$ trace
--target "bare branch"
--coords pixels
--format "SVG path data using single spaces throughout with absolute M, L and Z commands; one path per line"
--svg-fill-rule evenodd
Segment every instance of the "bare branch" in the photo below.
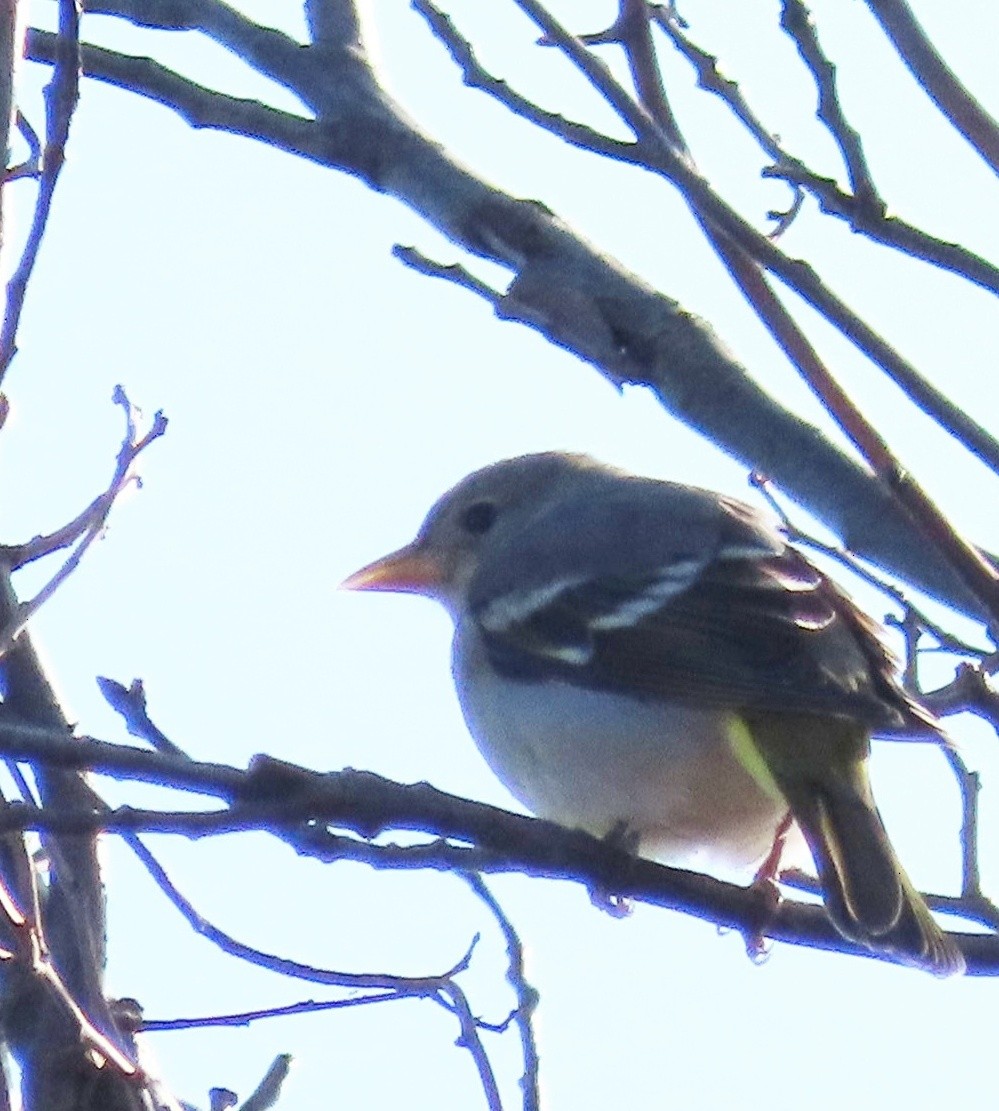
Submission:
M 80 62 L 79 11 L 73 0 L 61 0 L 59 7 L 58 31 L 51 58 L 54 68 L 52 79 L 46 89 L 46 132 L 42 171 L 30 231 L 18 266 L 7 285 L 7 299 L 3 321 L 0 331 L 0 385 L 16 354 L 16 337 L 28 284 L 34 268 L 48 221 L 55 190 L 65 157 L 65 149 L 79 93 Z
M 323 162 L 314 121 L 275 109 L 255 100 L 230 96 L 197 84 L 148 57 L 138 57 L 86 44 L 81 50 L 85 75 L 135 92 L 174 110 L 192 127 L 222 130 L 269 144 L 290 153 Z M 32 60 L 50 62 L 55 58 L 58 36 L 32 28 L 27 37 L 27 54 Z
M 16 952 L 2 954 L 2 959 L 19 961 L 41 982 L 60 1007 L 67 1013 L 77 1028 L 79 1038 L 90 1052 L 92 1066 L 98 1068 L 109 1065 L 128 1080 L 141 1083 L 142 1077 L 136 1065 L 125 1056 L 112 1041 L 96 1027 L 61 978 L 41 941 L 37 924 L 22 911 L 7 888 L 0 881 L 0 913 L 14 933 L 16 941 Z
M 495 307 L 499 306 L 503 295 L 478 279 L 464 267 L 458 264 L 444 264 L 431 259 L 413 247 L 395 245 L 392 254 L 410 268 L 426 276 L 442 279 L 469 290 Z
M 812 75 L 818 92 L 818 117 L 825 125 L 839 148 L 847 170 L 853 194 L 860 209 L 883 215 L 886 205 L 879 195 L 868 166 L 859 133 L 849 124 L 839 99 L 836 82 L 836 68 L 828 59 L 821 46 L 811 13 L 802 0 L 782 0 L 781 26 L 792 38 L 802 59 Z
M 833 180 L 814 173 L 797 160 L 786 155 L 774 165 L 763 170 L 764 176 L 784 181 L 793 186 L 805 189 L 817 199 L 821 211 L 845 220 L 851 228 L 886 246 L 956 274 L 993 293 L 999 293 L 999 268 L 961 245 L 944 241 L 897 217 L 874 211 L 858 202 L 853 196 L 842 191 Z M 936 407 L 949 413 L 948 422 L 958 428 L 962 411 L 942 396 L 934 402 Z M 979 436 L 964 434 L 971 444 Z M 990 444 L 986 452 L 993 451 Z
M 90 0 L 88 10 L 160 30 L 192 30 L 231 50 L 257 72 L 283 84 L 316 112 L 315 120 L 216 92 L 150 60 L 79 44 L 74 17 L 61 19 L 60 36 L 32 33 L 31 55 L 55 63 L 52 89 L 65 82 L 66 50 L 93 75 L 172 109 L 193 125 L 242 134 L 350 174 L 410 205 L 466 250 L 505 266 L 513 276 L 508 290 L 479 281 L 464 265 L 437 264 L 411 247 L 394 250 L 407 266 L 466 288 L 492 305 L 497 316 L 524 322 L 598 367 L 612 382 L 645 384 L 674 412 L 752 465 L 765 468 L 835 527 L 852 548 L 999 626 L 999 571 L 953 530 L 837 383 L 774 289 L 770 273 L 814 307 L 907 390 L 916 403 L 999 473 L 999 443 L 925 380 L 803 263 L 784 254 L 724 202 L 698 170 L 669 101 L 652 40 L 646 0 L 620 0 L 616 24 L 597 35 L 573 36 L 536 0 L 515 0 L 608 103 L 636 138 L 627 144 L 543 108 L 485 71 L 449 19 L 428 0 L 413 1 L 472 84 L 563 142 L 654 172 L 676 186 L 745 297 L 875 472 L 873 476 L 759 391 L 706 325 L 587 245 L 539 202 L 515 200 L 468 172 L 411 122 L 382 88 L 367 57 L 356 5 L 348 0 L 303 0 L 311 41 L 303 43 L 254 22 L 221 0 Z M 491 1108 L 500 1108 L 500 1094 L 482 1036 L 518 1025 L 524 1061 L 524 1107 L 538 1109 L 538 1056 L 530 1019 L 538 997 L 525 978 L 522 946 L 512 925 L 478 876 L 466 877 L 504 932 L 517 1006 L 502 1024 L 478 1019 L 455 976 L 469 966 L 472 951 L 436 978 L 346 973 L 311 966 L 247 946 L 200 916 L 139 838 L 140 829 L 195 837 L 257 828 L 322 861 L 358 860 L 377 868 L 465 868 L 557 878 L 693 915 L 748 935 L 887 960 L 841 938 L 821 908 L 789 900 L 778 907 L 765 894 L 645 861 L 579 833 L 446 795 L 424 784 L 404 787 L 363 772 L 318 773 L 260 755 L 245 769 L 193 761 L 150 720 L 142 684 L 101 683 L 131 733 L 154 746 L 155 753 L 73 736 L 23 625 L 71 572 L 99 533 L 139 451 L 155 436 L 139 441 L 129 409 L 129 428 L 111 486 L 79 517 L 48 537 L 0 552 L 0 662 L 14 679 L 0 701 L 0 759 L 6 759 L 25 803 L 0 801 L 0 932 L 15 938 L 4 957 L 30 971 L 51 1013 L 69 1014 L 69 1052 L 80 1042 L 125 1062 L 114 1079 L 131 1083 L 112 1109 L 134 1111 L 143 1073 L 128 1061 L 138 1029 L 103 998 L 104 911 L 96 849 L 98 831 L 121 834 L 189 925 L 230 955 L 287 976 L 372 992 L 360 997 L 211 1017 L 198 1023 L 215 1025 L 413 997 L 428 998 L 456 1018 Z M 819 113 L 840 149 L 853 194 L 790 158 L 731 87 L 723 95 L 777 163 L 769 173 L 791 185 L 795 197 L 786 226 L 807 190 L 823 208 L 871 237 L 999 291 L 999 268 L 886 215 L 859 142 L 838 101 L 834 74 L 800 0 L 784 0 L 785 20 L 819 89 Z M 954 759 L 964 807 L 962 893 L 929 898 L 933 907 L 999 928 L 999 911 L 981 891 L 978 870 L 978 777 Z M 86 784 L 83 769 L 223 799 L 213 811 L 110 810 Z M 6 570 L 73 544 L 77 548 L 39 595 L 18 607 Z M 998 660 L 977 649 L 983 659 L 966 685 L 963 671 L 936 701 L 976 705 L 995 726 L 999 713 L 986 673 Z M 971 974 L 999 976 L 999 935 L 956 935 Z M 44 910 L 22 833 L 41 833 L 52 875 Z M 276 1103 L 291 1059 L 281 1056 L 243 1108 L 256 1111 Z M 590 49 L 609 42 L 624 46 L 635 91 L 633 96 Z M 56 164 L 44 210 L 45 176 L 23 265 L 33 266 L 58 170 Z M 901 624 L 908 641 L 913 682 L 922 615 L 908 606 Z M 52 135 L 69 127 L 72 105 L 49 117 L 44 174 L 50 170 Z M 15 353 L 16 313 L 8 345 L 0 333 L 0 378 Z M 372 843 L 385 831 L 403 831 L 414 844 Z M 969 647 L 926 624 L 951 651 Z M 234 1106 L 237 1097 L 217 1092 L 212 1106 Z M 37 795 L 17 761 L 31 761 Z
M 452 982 L 441 992 L 450 1002 L 450 1010 L 458 1017 L 461 1034 L 456 1044 L 468 1050 L 477 1069 L 489 1111 L 502 1111 L 502 1103 L 493 1070 L 480 1038 L 477 1024 L 469 1006 L 466 995 L 456 983 Z
M 360 43 L 361 30 L 359 17 L 354 0 L 305 0 L 304 6 L 306 18 L 312 40 L 315 45 L 329 47 L 335 49 Z
M 287 1054 L 280 1054 L 272 1063 L 267 1072 L 255 1090 L 241 1106 L 239 1111 L 266 1111 L 275 1105 L 280 1097 L 284 1083 L 290 1072 L 293 1058 Z
M 786 258 L 769 240 L 760 235 L 716 195 L 684 155 L 676 154 L 663 135 L 646 131 L 639 135 L 640 145 L 645 148 L 644 165 L 662 173 L 677 186 L 700 219 L 716 226 L 752 258 L 771 271 L 823 315 L 898 384 L 916 404 L 999 474 L 999 442 L 936 388 L 830 290 L 826 288 L 810 266 Z M 550 39 L 562 46 L 565 52 L 615 108 L 629 99 L 606 70 L 594 66 L 583 44 L 565 31 L 541 6 L 527 0 L 519 5 L 532 16 Z M 622 118 L 637 128 L 634 111 L 621 110 Z
M 365 997 L 367 1002 L 380 1002 L 392 996 L 396 998 L 417 997 L 439 1001 L 442 997 L 451 1000 L 451 1009 L 458 1018 L 461 1029 L 459 1044 L 468 1049 L 475 1063 L 490 1107 L 501 1107 L 494 1075 L 464 993 L 453 977 L 468 966 L 472 949 L 444 975 L 420 978 L 392 975 L 365 973 L 348 973 L 316 968 L 291 959 L 268 954 L 241 942 L 207 921 L 179 891 L 156 859 L 135 834 L 124 834 L 125 838 L 161 890 L 195 930 L 229 955 L 289 977 L 346 988 L 383 989 L 389 994 Z M 334 1004 L 297 1005 L 295 1011 L 331 1009 Z M 292 1009 L 281 1008 L 264 1013 L 257 1012 L 253 1017 L 272 1017 L 277 1013 L 293 1013 Z
M 958 79 L 937 51 L 916 19 L 905 0 L 866 0 L 871 11 L 920 85 L 950 122 L 967 140 L 995 172 L 999 173 L 999 126 Z
M 126 434 L 117 458 L 115 471 L 109 486 L 80 516 L 50 536 L 37 538 L 28 544 L 6 550 L 10 567 L 17 568 L 80 540 L 77 546 L 56 573 L 43 585 L 32 599 L 17 605 L 11 618 L 5 625 L 0 625 L 0 659 L 8 651 L 30 620 L 77 568 L 86 552 L 103 531 L 112 506 L 122 490 L 134 480 L 131 469 L 137 456 L 166 431 L 167 422 L 161 411 L 156 413 L 146 434 L 138 438 L 134 420 L 134 410 L 120 385 L 114 392 L 114 401 L 124 408 L 126 415 Z
M 116 1037 L 114 1021 L 102 989 L 106 939 L 104 890 L 94 835 L 66 837 L 45 833 L 41 841 L 50 865 L 44 909 L 44 930 L 38 919 L 38 936 L 72 999 L 93 1024 L 109 1037 Z M 66 1009 L 40 979 L 31 976 L 23 984 L 28 990 L 21 1023 L 8 1020 L 5 1030 L 21 1061 L 24 1103 L 28 1106 L 57 1107 L 56 1093 L 66 1093 L 68 1063 L 77 1061 L 81 1050 L 79 1025 L 68 1018 Z M 22 722 L 22 727 L 69 739 L 71 731 L 64 712 L 37 655 L 28 630 L 21 633 L 2 662 L 5 683 L 4 712 Z M 79 771 L 41 764 L 32 769 L 43 808 L 86 809 L 93 795 Z M 79 1107 L 99 1107 L 104 1111 L 138 1111 L 142 1099 L 136 1087 L 112 1070 L 104 1070 L 87 1082 L 86 1103 L 78 1084 L 70 1091 Z M 10 623 L 17 604 L 8 573 L 0 576 L 0 628 Z
M 666 139 L 659 124 L 640 103 L 628 94 L 614 78 L 609 68 L 587 48 L 583 40 L 569 32 L 538 0 L 514 0 L 514 2 L 543 32 L 542 44 L 557 46 L 576 66 L 580 72 L 633 132 L 638 142 L 652 141 L 655 145 Z
M 691 63 L 697 75 L 698 86 L 718 96 L 725 102 L 762 149 L 776 161 L 781 160 L 784 155 L 782 147 L 774 134 L 764 126 L 755 114 L 743 95 L 737 82 L 725 76 L 720 69 L 718 57 L 709 53 L 693 42 L 686 32 L 673 5 L 650 4 L 651 17 L 670 39 L 676 49 Z
M 643 0 L 619 0 L 618 13 L 614 24 L 602 32 L 577 36 L 585 46 L 619 44 L 625 48 L 638 101 L 656 122 L 678 151 L 686 151 L 686 145 L 666 96 L 658 60 L 652 45 L 649 24 L 651 17 L 649 5 Z M 556 45 L 546 34 L 541 41 L 541 45 Z
M 371 973 L 350 973 L 321 968 L 262 951 L 239 941 L 204 918 L 174 885 L 163 868 L 135 834 L 126 836 L 126 840 L 162 892 L 196 932 L 210 941 L 228 955 L 289 978 L 351 989 L 386 989 L 398 995 L 428 997 L 445 988 L 454 972 L 453 968 L 444 974 L 418 977 Z
M 246 62 L 259 73 L 279 83 L 297 95 L 301 95 L 303 45 L 278 31 L 258 24 L 221 0 L 171 0 L 167 3 L 154 0 L 85 0 L 86 13 L 115 16 L 139 26 L 167 30 L 185 30 L 201 32 Z
M 10 147 L 11 126 L 16 114 L 16 105 L 14 89 L 14 75 L 20 47 L 17 29 L 18 17 L 17 2 L 8 2 L 0 12 L 0 151 L 5 152 L 4 163 L 0 168 L 4 173 L 3 184 L 13 179 L 5 160 Z M 4 196 L 0 191 L 0 257 L 5 257 L 6 231 L 3 207 Z
M 155 724 L 148 715 L 144 684 L 141 679 L 134 679 L 128 688 L 118 682 L 102 676 L 97 676 L 97 683 L 108 704 L 121 715 L 130 735 L 148 741 L 156 750 L 179 756 L 187 755 L 165 735 Z
M 778 298 L 757 265 L 731 240 L 695 209 L 694 213 L 706 237 L 761 321 L 785 352 L 790 360 L 842 426 L 845 419 L 869 438 L 875 435 L 843 391 L 838 389 L 831 374 L 800 327 Z M 652 43 L 648 11 L 643 0 L 621 0 L 619 16 L 614 31 L 626 52 L 636 90 L 644 106 L 663 128 L 679 151 L 690 161 L 690 151 L 668 102 Z M 817 43 L 812 43 L 812 54 L 818 51 Z
M 984 919 L 994 929 L 999 928 L 999 907 L 984 896 L 981 886 L 979 855 L 979 794 L 981 785 L 978 773 L 970 771 L 955 748 L 947 747 L 945 754 L 959 786 L 962 802 L 962 821 L 961 836 L 962 858 L 961 902 L 973 904 L 980 920 Z
M 824 405 L 891 493 L 914 520 L 993 619 L 999 620 L 999 572 L 971 543 L 961 537 L 913 477 L 894 457 L 889 447 L 820 360 L 815 351 L 763 282 L 755 281 L 753 304 L 767 306 L 764 322 L 784 348 L 793 350 L 793 361 Z M 571 35 L 536 0 L 514 0 L 568 56 L 636 132 L 639 143 L 648 147 L 649 167 L 657 164 L 680 189 L 700 219 L 742 248 L 747 237 L 744 222 L 717 197 L 692 166 L 685 150 L 677 152 L 648 110 L 632 101 L 602 64 L 598 64 L 580 40 Z M 756 233 L 751 231 L 749 253 L 761 263 L 760 242 L 766 247 L 762 253 L 783 257 L 775 247 Z M 740 281 L 754 279 L 748 271 L 740 268 L 735 253 L 726 252 L 733 262 L 729 269 Z M 851 338 L 855 338 L 827 310 L 838 300 L 829 293 L 823 312 Z M 813 293 L 822 287 L 816 279 L 809 284 Z M 999 443 L 995 444 L 995 462 L 999 469 Z
M 507 197 L 450 160 L 438 145 L 422 135 L 376 83 L 362 51 L 354 48 L 321 70 L 327 83 L 322 125 L 230 98 L 221 98 L 149 62 L 87 48 L 84 66 L 103 66 L 123 84 L 189 114 L 192 99 L 209 126 L 230 127 L 363 178 L 376 189 L 398 196 L 465 248 L 515 270 L 517 275 L 496 311 L 504 318 L 523 321 L 598 367 L 613 381 L 649 385 L 667 407 L 751 466 L 765 471 L 833 527 L 852 550 L 917 582 L 929 592 L 976 612 L 981 608 L 882 489 L 815 431 L 765 396 L 705 325 L 598 253 L 540 205 Z M 655 171 L 674 174 L 699 212 L 820 307 L 831 297 L 802 263 L 792 263 L 713 195 L 704 182 L 661 141 L 662 132 L 643 109 L 633 104 L 632 116 L 648 137 L 657 137 Z M 843 327 L 852 338 L 875 343 L 876 353 L 899 373 L 900 357 L 834 299 L 847 318 Z M 42 57 L 52 44 L 37 32 L 30 40 L 33 57 Z M 604 80 L 607 71 L 586 61 L 593 80 Z M 574 50 L 587 56 L 586 48 L 569 35 Z
M 700 917 L 735 930 L 764 921 L 764 933 L 772 939 L 881 959 L 887 958 L 842 939 L 821 908 L 785 902 L 770 915 L 760 892 L 636 858 L 585 833 L 452 796 L 424 784 L 399 785 L 368 772 L 346 771 L 322 774 L 261 756 L 245 771 L 227 765 L 199 762 L 81 737 L 66 739 L 61 733 L 0 719 L 0 750 L 12 759 L 39 761 L 54 767 L 89 768 L 117 778 L 136 779 L 222 798 L 231 804 L 270 805 L 280 809 L 280 818 L 272 811 L 273 824 L 293 828 L 312 822 L 335 825 L 369 838 L 392 829 L 415 831 L 476 846 L 484 851 L 473 866 L 480 871 L 521 871 L 533 876 L 566 879 Z M 972 975 L 999 975 L 999 939 L 956 934 Z M 95 827 L 99 827 L 104 815 L 94 814 Z M 428 850 L 422 863 L 432 867 Z M 286 830 L 269 828 L 283 838 Z
M 576 147 L 624 162 L 633 162 L 637 149 L 633 143 L 623 143 L 578 122 L 569 120 L 557 113 L 548 112 L 518 92 L 506 81 L 495 77 L 481 66 L 468 40 L 459 34 L 452 20 L 429 0 L 413 0 L 412 8 L 424 17 L 431 31 L 443 44 L 462 73 L 464 84 L 485 92 L 501 103 L 517 116 Z
M 28 157 L 22 164 L 7 169 L 3 179 L 4 183 L 26 177 L 35 178 L 41 175 L 42 153 L 41 141 L 28 119 L 19 109 L 16 113 L 17 129 L 29 147 Z
M 936 714 L 954 714 L 962 712 L 971 712 L 985 721 L 999 734 L 999 694 L 989 680 L 987 671 L 996 669 L 996 660 L 994 655 L 981 666 L 966 663 L 958 668 L 954 681 L 946 687 L 928 694 L 925 699 Z
M 825 406 L 882 480 L 892 489 L 980 598 L 999 616 L 999 573 L 978 551 L 960 537 L 942 514 L 895 459 L 886 443 L 837 381 L 753 261 L 700 211 L 694 210 L 704 233 L 765 326 Z M 628 57 L 636 89 L 645 109 L 659 123 L 685 161 L 692 163 L 690 152 L 668 103 L 652 46 L 648 15 L 644 0 L 621 0 L 620 14 L 614 30 Z M 812 66 L 824 65 L 825 113 L 835 127 L 845 130 L 846 122 L 838 108 L 827 64 L 810 29 L 794 26 L 804 55 Z M 857 174 L 866 173 L 858 143 L 842 136 Z M 791 3 L 790 8 L 800 16 L 804 9 Z
M 763 176 L 786 182 L 794 192 L 793 213 L 799 208 L 805 189 L 816 198 L 822 211 L 847 221 L 852 229 L 878 242 L 953 273 L 992 292 L 999 293 L 999 268 L 961 245 L 944 241 L 897 217 L 887 215 L 881 202 L 872 205 L 840 189 L 834 180 L 817 174 L 785 149 L 773 133 L 757 117 L 743 95 L 737 82 L 728 78 L 720 71 L 717 58 L 695 44 L 678 24 L 675 13 L 661 5 L 653 5 L 654 18 L 678 50 L 695 68 L 699 86 L 721 98 L 758 144 L 773 159 L 774 165 L 762 169 Z M 932 403 L 951 414 L 948 421 L 959 427 L 960 411 L 942 396 Z M 976 437 L 966 432 L 970 443 Z
M 143 1019 L 141 1027 L 143 1032 L 152 1033 L 180 1031 L 194 1029 L 245 1027 L 262 1020 L 346 1009 L 385 1002 L 398 1001 L 400 995 L 391 991 L 383 991 L 375 994 L 365 995 L 353 995 L 342 999 L 326 1000 L 309 1000 L 287 1005 L 233 1013 L 170 1019 Z
M 679 152 L 689 155 L 689 148 L 667 98 L 661 71 L 652 41 L 650 23 L 651 17 L 646 0 L 619 0 L 619 10 L 614 34 L 625 50 L 638 100 L 656 121 Z
M 521 1041 L 524 1070 L 521 1080 L 524 1111 L 539 1111 L 540 1105 L 539 1074 L 539 1060 L 533 1026 L 533 1015 L 538 1003 L 538 993 L 525 979 L 523 946 L 516 931 L 492 893 L 478 874 L 465 872 L 463 877 L 477 895 L 489 909 L 498 923 L 506 942 L 509 961 L 507 978 L 514 990 L 516 998 L 516 1007 L 511 1016 L 517 1025 Z

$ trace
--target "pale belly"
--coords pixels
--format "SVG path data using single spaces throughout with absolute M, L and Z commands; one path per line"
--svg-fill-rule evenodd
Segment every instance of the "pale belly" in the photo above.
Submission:
M 464 651 L 454 653 L 453 668 L 459 699 L 469 731 L 493 771 L 516 798 L 538 816 L 603 836 L 622 826 L 639 838 L 639 853 L 663 862 L 727 875 L 749 870 L 766 856 L 788 807 L 782 798 L 760 786 L 737 759 L 730 742 L 733 717 L 727 713 L 593 692 L 567 683 L 508 681 L 482 669 L 483 654 L 476 638 L 459 632 Z

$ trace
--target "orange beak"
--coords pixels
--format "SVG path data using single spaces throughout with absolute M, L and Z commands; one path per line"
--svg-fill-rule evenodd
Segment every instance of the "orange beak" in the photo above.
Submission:
M 443 570 L 436 559 L 411 544 L 375 561 L 352 574 L 340 584 L 340 589 L 356 591 L 379 591 L 400 592 L 433 595 L 443 581 Z

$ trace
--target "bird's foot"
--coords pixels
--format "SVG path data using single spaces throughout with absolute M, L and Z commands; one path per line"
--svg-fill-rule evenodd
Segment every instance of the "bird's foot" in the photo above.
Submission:
M 596 886 L 589 889 L 589 895 L 592 905 L 615 918 L 623 918 L 629 916 L 633 909 L 632 901 L 626 897 L 613 892 L 602 886 Z M 639 846 L 639 836 L 622 821 L 617 823 L 603 838 L 604 843 L 635 856 Z
M 777 881 L 787 834 L 793 822 L 792 814 L 788 812 L 777 826 L 771 848 L 755 874 L 751 887 L 759 896 L 754 921 L 746 926 L 742 932 L 747 954 L 754 963 L 760 964 L 768 960 L 773 945 L 765 935 L 780 905 L 782 897 Z
M 793 818 L 789 810 L 784 816 L 776 828 L 773 841 L 770 849 L 754 876 L 753 885 L 755 887 L 767 882 L 774 886 L 779 875 L 781 859 L 784 853 L 787 835 L 793 823 Z
M 745 925 L 741 931 L 747 955 L 756 964 L 762 964 L 768 959 L 772 950 L 772 942 L 767 936 L 769 927 L 782 901 L 782 895 L 776 882 L 767 876 L 762 878 L 758 875 L 751 885 L 751 889 L 757 894 L 752 920 Z
M 593 906 L 615 918 L 626 918 L 632 913 L 633 907 L 632 900 L 626 897 L 615 894 L 604 889 L 595 887 L 589 889 L 589 897 Z

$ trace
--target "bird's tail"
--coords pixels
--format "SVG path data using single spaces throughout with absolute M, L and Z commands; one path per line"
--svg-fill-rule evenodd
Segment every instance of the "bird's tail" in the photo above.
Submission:
M 843 719 L 802 717 L 799 728 L 789 730 L 787 721 L 763 714 L 751 724 L 754 737 L 774 777 L 786 797 L 813 855 L 828 912 L 838 930 L 847 938 L 944 977 L 964 971 L 965 960 L 954 942 L 943 933 L 925 902 L 908 877 L 891 844 L 873 798 L 867 767 L 868 737 L 862 725 Z

